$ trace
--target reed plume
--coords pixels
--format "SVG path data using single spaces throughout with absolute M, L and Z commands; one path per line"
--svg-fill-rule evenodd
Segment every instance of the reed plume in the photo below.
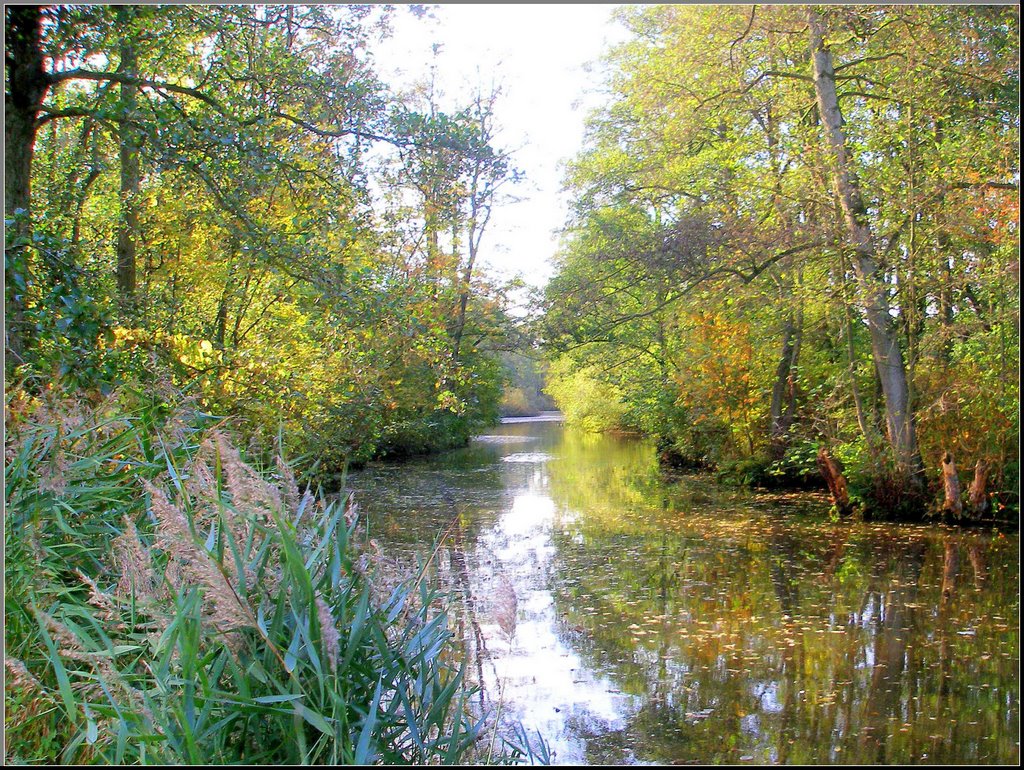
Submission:
M 324 651 L 330 665 L 332 672 L 336 671 L 337 662 L 340 652 L 340 637 L 332 612 L 322 597 L 316 596 L 316 603 L 317 611 Z
M 16 658 L 5 655 L 5 668 L 7 669 L 9 677 L 6 684 L 11 684 L 27 692 L 34 693 L 44 692 L 44 688 L 37 678 L 30 672 L 22 661 Z
M 218 431 L 214 431 L 213 436 L 216 445 L 225 479 L 225 485 L 237 509 L 261 513 L 264 523 L 274 525 L 273 513 L 283 510 L 283 504 L 281 492 L 276 486 L 266 481 L 251 467 L 241 460 L 238 450 Z
M 211 622 L 223 633 L 256 625 L 251 609 L 241 598 L 230 583 L 222 565 L 218 564 L 206 549 L 197 545 L 187 518 L 180 508 L 171 503 L 162 490 L 145 480 L 143 484 L 151 498 L 151 508 L 158 523 L 158 544 L 167 553 L 180 569 L 183 576 L 203 589 L 204 607 Z M 180 587 L 172 573 L 169 578 Z
M 518 599 L 513 585 L 505 574 L 501 574 L 496 591 L 495 602 L 495 613 L 497 622 L 506 639 L 510 645 L 515 634 L 517 625 Z

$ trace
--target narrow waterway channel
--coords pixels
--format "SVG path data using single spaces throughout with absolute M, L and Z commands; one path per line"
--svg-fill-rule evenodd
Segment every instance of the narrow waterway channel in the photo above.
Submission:
M 637 439 L 576 433 L 555 420 L 505 423 L 474 439 L 469 447 L 434 458 L 366 467 L 348 480 L 370 530 L 397 571 L 413 571 L 443 530 L 449 532 L 435 560 L 439 579 L 458 594 L 452 615 L 472 657 L 469 671 L 484 687 L 484 699 L 547 740 L 555 763 L 612 764 L 657 763 L 1018 763 L 1019 751 L 1019 536 L 1000 532 L 829 520 L 824 496 L 758 493 L 721 486 L 702 476 L 667 477 L 659 472 L 651 445 Z

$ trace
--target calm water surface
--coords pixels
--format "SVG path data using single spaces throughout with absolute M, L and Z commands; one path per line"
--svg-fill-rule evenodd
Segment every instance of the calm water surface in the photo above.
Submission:
M 427 555 L 440 532 L 448 533 L 435 561 L 439 578 L 458 592 L 454 616 L 487 701 L 546 738 L 556 763 L 1017 763 L 1019 759 L 1019 537 L 1015 534 L 868 523 L 831 523 L 823 496 L 756 493 L 722 487 L 702 477 L 667 478 L 659 473 L 650 444 L 632 439 L 577 434 L 555 422 L 519 422 L 496 427 L 461 450 L 428 460 L 367 467 L 349 479 L 371 532 L 398 569 L 414 570 L 416 554 Z

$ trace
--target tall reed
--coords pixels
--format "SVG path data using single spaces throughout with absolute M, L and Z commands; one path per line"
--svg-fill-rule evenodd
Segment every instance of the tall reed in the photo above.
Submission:
M 123 392 L 100 403 L 58 398 L 27 403 L 17 394 L 7 396 L 6 497 L 6 760 L 22 762 L 144 764 L 464 763 L 486 759 L 481 730 L 487 716 L 475 711 L 452 645 L 445 600 L 425 581 L 400 584 L 381 601 L 371 601 L 373 576 L 355 539 L 359 524 L 354 507 L 297 489 L 287 464 L 279 460 L 275 480 L 244 462 L 221 424 Z M 496 762 L 536 759 L 529 742 L 510 736 Z

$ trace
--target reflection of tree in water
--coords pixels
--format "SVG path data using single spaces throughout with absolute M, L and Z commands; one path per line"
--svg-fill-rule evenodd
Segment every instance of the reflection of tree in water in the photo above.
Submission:
M 609 469 L 607 456 L 598 463 L 552 463 L 551 489 L 563 517 L 554 534 L 556 550 L 552 567 L 562 634 L 591 667 L 608 675 L 624 692 L 645 695 L 618 731 L 580 720 L 576 728 L 588 737 L 588 761 L 672 761 L 734 762 L 743 757 L 778 763 L 894 763 L 939 758 L 954 762 L 1016 756 L 1017 682 L 1004 665 L 1017 659 L 1004 639 L 989 636 L 990 654 L 971 652 L 981 637 L 985 604 L 1014 615 L 1002 625 L 1011 628 L 1017 614 L 1011 580 L 997 590 L 986 581 L 994 540 L 978 535 L 957 535 L 967 546 L 934 528 L 824 522 L 753 514 L 733 497 L 720 506 L 705 488 L 667 490 L 650 484 L 645 465 Z M 1002 725 L 985 716 L 998 701 L 974 677 L 1007 687 Z M 961 549 L 975 566 L 972 590 L 964 596 L 964 580 L 956 581 Z M 1016 577 L 1012 553 L 995 555 Z M 973 636 L 961 631 L 969 620 Z M 957 596 L 963 608 L 951 611 Z
M 824 520 L 781 514 L 762 499 L 697 478 L 666 485 L 644 444 L 600 437 L 530 447 L 551 454 L 543 492 L 553 498 L 552 551 L 541 580 L 554 595 L 557 633 L 588 669 L 581 679 L 610 681 L 622 706 L 622 720 L 611 724 L 580 706 L 566 715 L 568 730 L 585 741 L 588 762 L 675 761 L 797 763 L 947 761 L 1003 761 L 1016 757 L 1018 630 L 1016 542 L 983 533 Z M 487 549 L 514 496 L 534 483 L 537 465 L 493 462 L 484 469 L 447 461 L 442 467 L 407 470 L 387 488 L 398 544 L 419 549 L 453 514 L 439 490 L 447 484 L 461 514 L 436 561 L 439 575 L 458 596 L 452 617 L 476 679 L 485 679 L 487 644 L 500 637 L 496 623 L 503 566 Z
M 906 677 L 908 644 L 916 626 L 917 598 L 926 545 L 923 541 L 907 542 L 894 540 L 882 541 L 881 549 L 883 558 L 875 562 L 876 569 L 872 571 L 868 590 L 875 598 L 861 618 L 861 623 L 874 624 L 871 645 L 873 665 L 866 694 L 862 699 L 859 716 L 858 757 L 866 762 L 883 764 L 898 760 L 888 756 L 889 751 L 901 747 L 889 745 L 892 723 L 901 717 L 904 707 L 912 707 L 916 677 Z M 849 725 L 852 720 L 850 713 L 854 697 L 846 698 L 847 707 L 845 715 Z
M 805 644 L 801 627 L 793 622 L 799 606 L 799 580 L 793 574 L 793 567 L 797 557 L 798 543 L 794 533 L 774 521 L 769 530 L 769 565 L 773 589 L 781 612 L 781 622 L 785 630 L 786 641 L 782 644 L 779 668 L 780 688 L 784 694 L 781 706 L 781 717 L 775 749 L 777 762 L 783 764 L 789 762 L 790 748 L 796 741 L 797 731 L 795 716 L 797 709 L 797 693 L 803 691 L 804 653 Z M 834 564 L 830 561 L 830 568 L 834 573 Z
M 456 619 L 458 639 L 462 642 L 466 664 L 476 666 L 477 682 L 480 686 L 479 699 L 483 708 L 485 695 L 483 687 L 485 681 L 483 673 L 483 662 L 486 651 L 483 635 L 476 613 L 476 601 L 467 566 L 462 520 L 461 515 L 456 511 L 454 499 L 449 496 L 452 515 L 450 542 L 448 550 L 451 578 L 455 588 L 454 596 L 458 600 L 452 603 L 451 609 Z

